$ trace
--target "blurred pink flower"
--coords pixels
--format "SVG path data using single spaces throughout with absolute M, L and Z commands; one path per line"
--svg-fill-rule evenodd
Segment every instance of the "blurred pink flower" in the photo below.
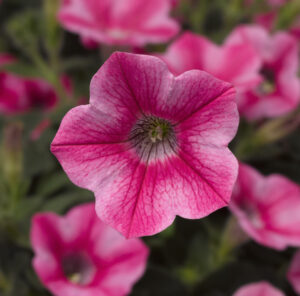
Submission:
M 296 184 L 281 175 L 274 174 L 267 177 L 262 176 L 260 173 L 249 166 L 244 164 L 240 164 L 238 178 L 229 207 L 233 213 L 237 218 L 240 225 L 247 234 L 253 239 L 259 243 L 279 250 L 286 248 L 288 246 L 300 246 L 300 187 Z
M 292 26 L 289 31 L 298 41 L 299 43 L 300 39 L 300 15 L 296 20 L 294 24 Z
M 285 294 L 267 282 L 262 281 L 262 282 L 253 283 L 246 285 L 245 285 L 235 292 L 233 296 L 285 296 Z
M 34 108 L 37 108 L 43 110 L 48 110 L 54 107 L 58 100 L 57 96 L 53 88 L 46 82 L 42 80 L 38 79 L 25 79 L 13 74 L 2 72 L 0 74 L 0 112 L 7 115 L 21 113 L 29 111 Z
M 178 75 L 186 71 L 194 69 L 204 70 L 218 78 L 231 83 L 237 87 L 238 93 L 254 87 L 260 80 L 259 71 L 260 63 L 260 59 L 253 47 L 245 43 L 236 45 L 226 44 L 226 43 L 222 46 L 218 46 L 202 36 L 194 34 L 190 32 L 186 32 L 169 46 L 165 54 L 159 55 L 167 64 L 170 70 L 176 75 Z
M 34 269 L 45 286 L 56 296 L 120 296 L 127 295 L 136 281 L 143 275 L 146 265 L 148 254 L 148 249 L 141 240 L 137 239 L 126 240 L 119 233 L 107 226 L 96 217 L 93 204 L 87 204 L 74 207 L 65 217 L 60 217 L 53 213 L 41 213 L 35 215 L 32 222 L 31 235 L 31 241 L 35 255 L 33 262 Z
M 24 80 L 26 93 L 29 100 L 29 107 L 33 109 L 35 108 L 45 110 L 49 110 L 55 107 L 58 101 L 58 98 L 56 93 L 52 86 L 48 83 L 47 82 L 40 79 L 26 79 Z
M 258 14 L 255 17 L 254 22 L 263 27 L 267 30 L 270 31 L 274 28 L 275 23 L 278 17 L 278 12 L 276 11 L 268 11 L 270 12 L 266 12 Z
M 61 23 L 66 29 L 79 34 L 86 40 L 92 40 L 101 43 L 123 45 L 142 45 L 148 43 L 153 43 L 166 42 L 178 32 L 179 28 L 178 24 L 168 16 L 171 8 L 171 0 L 165 0 L 105 0 L 100 1 L 90 0 L 66 0 L 62 2 L 58 17 Z
M 77 185 L 94 191 L 96 196 L 96 211 L 101 219 L 128 237 L 132 237 L 155 234 L 168 226 L 174 221 L 175 215 L 195 219 L 203 217 L 228 204 L 237 173 L 237 161 L 227 147 L 237 131 L 238 117 L 235 100 L 235 92 L 231 85 L 219 80 L 204 72 L 196 70 L 187 72 L 176 78 L 169 72 L 166 65 L 156 57 L 116 52 L 108 59 L 92 79 L 90 104 L 74 108 L 66 115 L 52 144 L 51 149 L 72 181 Z
M 290 1 L 288 0 L 268 0 L 268 4 L 271 6 L 276 7 L 281 6 L 287 3 L 288 2 Z
M 240 113 L 245 116 L 250 120 L 254 120 L 266 117 L 280 116 L 295 109 L 299 103 L 300 99 L 300 81 L 297 74 L 299 63 L 298 51 L 299 49 L 297 41 L 289 34 L 285 32 L 278 32 L 271 37 L 263 27 L 253 25 L 246 25 L 236 28 L 227 40 L 227 44 L 235 45 L 249 43 L 255 48 L 261 59 L 261 65 L 260 72 L 262 80 L 260 84 L 254 89 L 239 97 L 238 104 Z
M 287 277 L 290 283 L 294 289 L 297 293 L 298 294 L 300 294 L 300 250 L 298 250 L 294 256 L 293 258 L 287 274 Z
M 5 114 L 11 114 L 23 112 L 29 109 L 29 100 L 26 91 L 25 84 L 23 80 L 17 76 L 8 73 L 2 72 L 0 75 L 0 113 Z
M 4 65 L 12 63 L 16 61 L 16 58 L 13 56 L 9 54 L 3 53 L 1 53 L 0 56 L 0 67 Z

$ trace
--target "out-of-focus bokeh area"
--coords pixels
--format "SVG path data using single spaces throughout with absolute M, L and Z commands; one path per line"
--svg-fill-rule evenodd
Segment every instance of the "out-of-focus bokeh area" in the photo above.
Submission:
M 209 71 L 220 65 L 207 66 L 206 59 L 211 62 L 214 58 L 212 43 L 219 46 L 242 24 L 259 26 L 259 31 L 271 38 L 280 32 L 285 34 L 281 42 L 274 42 L 264 47 L 265 54 L 263 63 L 261 56 L 253 67 L 245 66 L 242 79 L 233 78 L 227 79 L 243 92 L 249 75 L 255 71 L 265 79 L 260 88 L 247 89 L 247 99 L 239 106 L 241 117 L 239 131 L 231 146 L 232 151 L 240 161 L 249 164 L 264 175 L 279 174 L 289 179 L 297 187 L 300 183 L 300 119 L 299 104 L 300 98 L 299 83 L 296 72 L 300 70 L 298 63 L 300 38 L 300 1 L 242 0 L 159 0 L 168 3 L 157 8 L 163 10 L 153 13 L 153 19 L 150 12 L 143 14 L 140 7 L 131 15 L 129 6 L 115 11 L 129 10 L 112 25 L 104 17 L 110 14 L 109 9 L 101 12 L 97 3 L 114 3 L 119 6 L 118 1 L 96 0 L 92 1 L 66 0 L 1 0 L 0 5 L 0 275 L 0 296 L 42 296 L 51 295 L 47 288 L 43 285 L 32 267 L 33 250 L 30 240 L 31 219 L 37 212 L 52 212 L 63 215 L 74 206 L 94 201 L 93 193 L 75 186 L 68 178 L 56 159 L 50 152 L 50 145 L 66 112 L 75 106 L 89 103 L 89 81 L 114 50 L 162 56 L 174 74 L 180 74 L 180 64 L 184 71 L 193 68 Z M 224 208 L 201 220 L 189 220 L 177 217 L 174 223 L 164 231 L 156 235 L 143 238 L 150 251 L 145 274 L 136 282 L 129 295 L 138 296 L 180 296 L 191 295 L 214 296 L 232 296 L 242 285 L 264 281 L 268 282 L 289 296 L 297 295 L 295 287 L 286 277 L 293 257 L 297 250 L 297 244 L 283 243 L 285 249 L 268 244 L 267 234 L 263 232 L 262 237 L 251 239 L 238 226 L 239 215 L 235 220 L 228 208 Z M 224 80 L 241 65 L 254 57 L 245 50 L 244 57 L 238 55 L 245 49 L 241 48 L 232 53 L 216 56 L 217 62 L 226 64 L 213 74 Z M 187 41 L 174 51 L 174 56 L 165 54 L 183 35 L 192 33 L 208 41 Z M 290 43 L 277 57 L 276 68 L 270 66 L 272 74 L 259 64 L 273 65 L 272 53 Z M 256 102 L 262 100 L 276 88 L 279 84 L 274 101 L 269 98 L 261 105 Z M 256 183 L 249 176 L 250 192 Z M 265 38 L 254 32 L 252 38 L 261 40 Z M 284 73 L 277 79 L 277 68 Z M 72 2 L 76 4 L 68 11 L 67 7 Z M 92 15 L 90 8 L 99 9 Z M 136 1 L 122 1 L 130 5 Z M 294 53 L 285 57 L 292 48 Z M 210 41 L 209 48 L 203 45 Z M 293 70 L 280 70 L 285 67 Z

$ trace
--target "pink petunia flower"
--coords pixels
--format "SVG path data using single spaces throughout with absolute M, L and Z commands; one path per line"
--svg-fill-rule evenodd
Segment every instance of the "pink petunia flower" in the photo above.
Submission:
M 58 17 L 60 22 L 66 29 L 79 34 L 86 40 L 92 40 L 101 43 L 121 45 L 131 45 L 135 46 L 150 43 L 166 42 L 178 32 L 179 28 L 178 24 L 168 16 L 171 8 L 171 0 L 104 0 L 100 1 L 90 0 L 63 0 Z
M 300 187 L 296 184 L 284 177 L 280 175 L 275 174 L 265 177 L 249 166 L 244 164 L 240 164 L 238 178 L 229 207 L 233 213 L 237 218 L 240 225 L 249 236 L 259 243 L 279 250 L 286 248 L 288 246 L 300 246 Z
M 58 98 L 53 88 L 46 82 L 42 80 L 38 79 L 25 79 L 10 73 L 2 72 L 0 74 L 0 113 L 9 115 L 10 114 L 16 114 L 20 113 L 27 112 L 35 108 L 43 110 L 48 110 L 52 109 L 57 104 Z
M 251 89 L 260 82 L 259 70 L 260 66 L 260 59 L 253 47 L 248 44 L 226 44 L 219 46 L 213 43 L 204 37 L 190 32 L 186 32 L 170 45 L 165 54 L 159 55 L 167 64 L 170 70 L 176 75 L 182 74 L 183 72 L 194 69 L 204 70 L 218 78 L 231 83 L 237 88 L 238 93 Z
M 77 185 L 94 191 L 96 198 L 96 210 L 99 217 L 127 237 L 132 237 L 155 234 L 170 225 L 177 214 L 186 218 L 199 219 L 228 204 L 236 177 L 238 164 L 227 145 L 235 135 L 238 124 L 238 115 L 235 100 L 235 91 L 231 85 L 219 80 L 204 72 L 196 70 L 187 72 L 175 78 L 168 70 L 166 64 L 156 57 L 116 52 L 108 59 L 92 79 L 90 104 L 74 108 L 66 115 L 52 144 L 51 149 L 72 181 Z
M 279 116 L 291 111 L 296 108 L 300 100 L 300 81 L 297 74 L 299 63 L 298 51 L 299 49 L 296 39 L 286 32 L 278 32 L 271 37 L 263 27 L 252 25 L 239 26 L 227 39 L 228 44 L 235 45 L 247 43 L 252 45 L 256 50 L 262 60 L 260 71 L 262 80 L 260 84 L 254 89 L 239 97 L 238 105 L 240 113 L 245 116 L 250 120 L 254 120 L 266 117 L 270 117 Z
M 34 269 L 45 286 L 56 296 L 120 296 L 127 295 L 136 281 L 143 275 L 148 255 L 148 249 L 140 239 L 125 240 L 119 233 L 107 226 L 96 217 L 93 204 L 87 204 L 74 207 L 65 217 L 60 217 L 53 213 L 43 213 L 35 215 L 32 222 L 31 235 L 31 241 L 35 255 L 33 262 Z
M 299 295 L 300 293 L 300 251 L 297 251 L 293 258 L 287 274 L 287 277 L 290 283 L 294 289 Z
M 262 281 L 262 282 L 253 283 L 246 285 L 242 287 L 237 291 L 235 292 L 233 296 L 285 296 L 285 294 L 267 282 Z

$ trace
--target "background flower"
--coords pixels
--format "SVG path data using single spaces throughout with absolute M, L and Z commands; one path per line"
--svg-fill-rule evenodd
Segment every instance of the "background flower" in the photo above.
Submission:
M 126 240 L 118 233 L 101 222 L 97 217 L 95 213 L 93 203 L 74 207 L 65 217 L 60 217 L 52 213 L 40 213 L 35 215 L 32 222 L 31 236 L 31 240 L 35 255 L 33 261 L 33 265 L 42 282 L 54 295 L 61 296 L 80 296 L 109 295 L 118 296 L 127 295 L 130 291 L 132 286 L 142 275 L 145 269 L 148 252 L 147 247 L 138 239 Z
M 240 113 L 245 116 L 250 120 L 261 119 L 259 118 L 279 116 L 293 110 L 298 106 L 300 98 L 300 81 L 297 74 L 299 63 L 298 53 L 299 49 L 297 41 L 289 34 L 285 32 L 278 32 L 271 37 L 266 30 L 261 27 L 253 25 L 246 25 L 235 29 L 230 35 L 227 40 L 227 44 L 250 44 L 255 48 L 261 59 L 261 63 L 260 72 L 262 79 L 261 83 L 256 87 L 240 97 L 238 103 Z
M 236 292 L 235 292 L 233 296 L 252 296 L 256 295 L 265 296 L 284 296 L 284 294 L 279 290 L 267 282 L 261 282 L 257 283 L 254 283 L 246 285 L 242 287 Z
M 167 41 L 177 33 L 179 29 L 177 23 L 168 16 L 171 6 L 171 0 L 154 0 L 150 1 L 140 0 L 119 0 L 115 1 L 105 0 L 101 1 L 87 0 L 70 0 L 63 1 L 58 16 L 60 21 L 65 28 L 73 32 L 79 33 L 84 38 L 88 38 L 99 43 L 126 45 L 142 45 L 146 43 L 157 43 Z
M 237 218 L 241 226 L 246 233 L 257 242 L 276 249 L 283 249 L 289 246 L 300 246 L 300 218 L 299 214 L 300 208 L 300 187 L 296 184 L 282 176 L 274 174 L 267 177 L 262 176 L 261 174 L 249 166 L 244 164 L 240 164 L 239 169 L 239 174 L 230 205 L 230 209 Z

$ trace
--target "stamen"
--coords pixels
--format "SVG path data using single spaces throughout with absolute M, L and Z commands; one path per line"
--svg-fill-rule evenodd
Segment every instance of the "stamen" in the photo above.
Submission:
M 91 261 L 90 260 L 85 254 L 79 253 L 70 254 L 62 258 L 62 268 L 66 277 L 67 277 L 69 281 L 75 284 L 81 285 L 85 285 L 91 282 L 93 278 L 95 272 L 95 268 Z
M 260 73 L 264 78 L 264 80 L 259 87 L 259 92 L 263 94 L 267 94 L 272 93 L 275 89 L 275 75 L 273 70 L 267 67 L 264 67 L 260 72 Z
M 131 131 L 129 139 L 131 145 L 135 148 L 137 153 L 143 161 L 148 162 L 152 160 L 157 158 L 161 159 L 165 157 L 175 153 L 174 149 L 176 149 L 177 145 L 175 134 L 172 124 L 166 120 L 158 117 L 151 116 L 147 116 L 138 120 L 135 125 Z

